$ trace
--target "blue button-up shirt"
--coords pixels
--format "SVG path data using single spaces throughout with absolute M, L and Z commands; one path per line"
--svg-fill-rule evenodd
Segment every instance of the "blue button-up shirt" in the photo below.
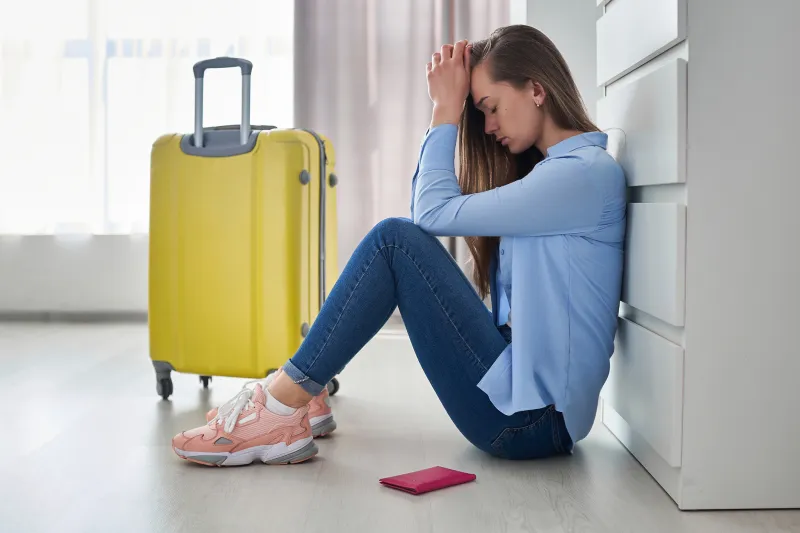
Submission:
M 497 324 L 505 324 L 510 311 L 513 319 L 513 340 L 478 384 L 498 410 L 508 415 L 553 404 L 563 415 L 573 443 L 583 439 L 591 429 L 596 413 L 600 391 L 607 377 L 617 326 L 622 279 L 624 239 L 626 228 L 626 184 L 623 170 L 606 151 L 607 135 L 598 131 L 573 136 L 551 147 L 544 158 L 528 175 L 507 185 L 477 194 L 462 195 L 455 173 L 456 125 L 437 125 L 425 134 L 412 187 L 411 219 L 425 230 L 437 236 L 499 236 L 502 241 L 492 263 L 490 278 L 493 317 Z

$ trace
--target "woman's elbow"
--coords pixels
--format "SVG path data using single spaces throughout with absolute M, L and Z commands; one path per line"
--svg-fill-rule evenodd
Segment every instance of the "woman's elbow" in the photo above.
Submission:
M 413 222 L 425 232 L 435 235 L 438 230 L 440 230 L 437 223 L 437 217 L 433 216 L 432 215 L 430 210 L 419 210 L 419 209 L 414 212 Z
M 415 213 L 413 219 L 414 224 L 430 234 L 431 229 L 430 218 L 425 216 L 419 213 Z
M 459 235 L 451 223 L 439 215 L 439 213 L 428 211 L 424 211 L 415 215 L 413 222 L 425 232 L 433 236 L 440 237 Z

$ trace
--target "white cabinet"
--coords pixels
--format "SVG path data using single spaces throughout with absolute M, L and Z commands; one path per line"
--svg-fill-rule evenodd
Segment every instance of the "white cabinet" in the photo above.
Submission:
M 628 228 L 626 238 L 622 301 L 633 307 L 669 324 L 676 326 L 684 326 L 685 292 L 686 205 L 677 203 L 631 203 L 628 207 Z
M 611 362 L 611 373 L 602 393 L 604 404 L 613 409 L 672 467 L 680 467 L 681 461 L 683 379 L 683 365 L 684 351 L 682 347 L 670 342 L 629 320 L 621 318 L 615 352 Z
M 607 7 L 607 11 L 597 24 L 597 78 L 598 84 L 610 83 L 685 39 L 686 35 L 686 0 L 615 0 Z
M 597 123 L 609 127 L 618 128 L 624 132 L 625 142 L 619 161 L 624 166 L 629 186 L 643 186 L 686 182 L 686 170 L 687 64 L 685 60 L 679 58 L 669 61 L 638 80 L 629 83 L 597 102 Z
M 800 17 L 800 2 L 772 2 L 764 9 L 743 0 L 724 2 L 673 0 L 597 0 L 597 82 L 604 95 L 597 102 L 597 124 L 623 143 L 612 150 L 628 178 L 630 204 L 620 326 L 609 379 L 602 392 L 602 421 L 665 489 L 681 509 L 800 508 L 800 344 L 796 338 L 800 317 L 800 212 L 795 210 L 800 191 L 797 169 L 796 126 L 800 117 L 796 94 L 800 86 L 800 65 L 795 58 L 800 42 L 795 26 Z

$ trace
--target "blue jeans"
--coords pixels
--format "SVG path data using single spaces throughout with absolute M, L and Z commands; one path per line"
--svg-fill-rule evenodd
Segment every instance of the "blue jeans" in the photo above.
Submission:
M 530 459 L 570 453 L 572 446 L 562 415 L 551 406 L 507 416 L 497 410 L 477 384 L 512 339 L 510 327 L 496 327 L 490 313 L 462 271 L 438 240 L 406 219 L 387 219 L 375 226 L 358 246 L 331 292 L 299 350 L 283 368 L 286 373 L 312 395 L 318 395 L 322 389 L 383 326 L 398 306 L 417 357 L 429 381 L 456 427 L 476 447 L 495 456 L 511 459 Z

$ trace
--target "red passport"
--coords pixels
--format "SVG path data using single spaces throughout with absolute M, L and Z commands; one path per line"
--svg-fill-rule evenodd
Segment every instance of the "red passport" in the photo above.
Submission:
M 441 467 L 433 467 L 427 469 L 396 476 L 384 478 L 379 480 L 382 485 L 412 494 L 417 495 L 476 480 L 476 475 L 457 471 Z

